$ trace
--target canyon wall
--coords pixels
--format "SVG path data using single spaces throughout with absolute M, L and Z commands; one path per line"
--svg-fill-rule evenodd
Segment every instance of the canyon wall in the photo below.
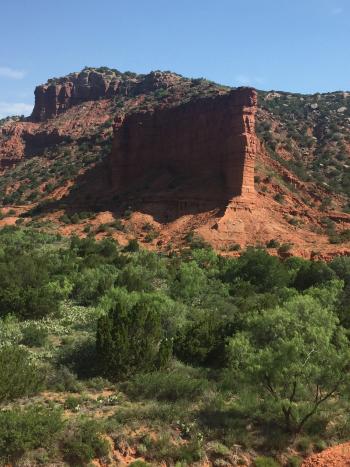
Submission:
M 255 114 L 257 106 L 256 92 L 249 88 L 242 88 L 214 97 L 205 97 L 190 101 L 170 108 L 156 109 L 150 112 L 138 112 L 126 116 L 118 115 L 115 124 L 115 132 L 110 161 L 110 169 L 111 183 L 116 191 L 124 192 L 145 189 L 153 200 L 161 199 L 198 201 L 205 205 L 206 202 L 225 203 L 235 197 L 248 200 L 254 199 L 254 163 L 257 146 L 257 140 L 255 134 Z

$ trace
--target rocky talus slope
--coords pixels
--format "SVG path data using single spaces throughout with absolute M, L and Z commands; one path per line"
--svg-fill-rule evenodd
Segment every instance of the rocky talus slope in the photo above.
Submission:
M 247 88 L 232 89 L 203 79 L 189 79 L 170 72 L 154 72 L 143 76 L 102 67 L 85 69 L 62 78 L 54 78 L 35 89 L 35 106 L 31 117 L 10 119 L 0 122 L 0 192 L 3 208 L 0 223 L 30 224 L 67 234 L 111 236 L 123 244 L 135 236 L 148 248 L 169 250 L 187 245 L 189 238 L 200 237 L 225 254 L 236 254 L 238 247 L 268 244 L 273 252 L 284 254 L 329 258 L 337 254 L 348 254 L 350 249 L 349 185 L 350 97 L 345 93 L 306 96 L 284 93 L 254 91 Z

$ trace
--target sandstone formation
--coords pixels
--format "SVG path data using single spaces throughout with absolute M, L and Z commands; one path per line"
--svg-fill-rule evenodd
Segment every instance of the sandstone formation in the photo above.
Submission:
M 322 95 L 314 109 L 314 96 L 259 92 L 246 88 L 233 89 L 204 79 L 185 78 L 175 73 L 157 71 L 142 75 L 103 67 L 85 69 L 62 78 L 53 79 L 36 88 L 34 113 L 28 118 L 17 117 L 0 120 L 0 193 L 4 210 L 14 207 L 29 210 L 48 201 L 46 216 L 56 224 L 65 209 L 69 213 L 88 211 L 106 213 L 96 218 L 96 225 L 122 218 L 123 228 L 113 230 L 112 237 L 125 245 L 131 236 L 136 237 L 148 248 L 179 248 L 187 244 L 187 235 L 194 232 L 219 251 L 235 254 L 237 245 L 264 245 L 268 242 L 293 245 L 292 253 L 308 258 L 330 259 L 336 255 L 349 255 L 350 207 L 347 195 L 350 177 L 350 166 L 346 160 L 349 148 L 350 114 L 336 112 L 338 108 L 346 106 L 348 97 L 335 93 Z M 59 229 L 64 234 L 85 235 L 84 224 L 63 225 Z M 151 224 L 157 233 L 144 241 Z M 333 140 L 333 127 L 337 129 L 337 141 Z M 124 219 L 125 211 L 133 214 Z M 5 217 L 5 223 L 14 221 Z
M 257 103 L 256 91 L 248 88 L 241 88 L 219 96 L 199 98 L 174 107 L 157 109 L 150 112 L 137 112 L 126 116 L 120 115 L 116 118 L 115 133 L 110 161 L 111 184 L 119 192 L 131 191 L 132 187 L 145 188 L 142 194 L 144 202 L 167 203 L 179 211 L 204 209 L 212 207 L 225 207 L 233 197 L 237 197 L 250 203 L 254 201 L 254 163 L 257 147 L 254 125 L 254 119 Z
M 112 71 L 108 74 L 88 69 L 78 73 L 73 73 L 63 78 L 56 80 L 54 79 L 43 85 L 37 86 L 35 90 L 35 105 L 31 117 L 32 121 L 43 121 L 64 112 L 71 107 L 86 101 L 97 100 L 103 98 L 109 98 L 116 95 L 121 81 L 117 73 Z
M 181 80 L 181 76 L 168 72 L 152 72 L 147 75 L 135 75 L 127 73 L 121 74 L 117 70 L 105 69 L 94 69 L 86 68 L 82 72 L 70 74 L 62 78 L 49 80 L 46 84 L 37 86 L 35 90 L 35 105 L 30 119 L 35 122 L 41 122 L 63 113 L 73 106 L 78 105 L 84 102 L 143 94 L 161 89 L 165 89 L 176 84 Z

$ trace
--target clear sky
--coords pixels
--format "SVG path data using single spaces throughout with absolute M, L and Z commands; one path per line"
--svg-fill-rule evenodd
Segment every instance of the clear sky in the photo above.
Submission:
M 249 85 L 259 88 L 311 93 L 350 89 L 350 0 L 0 0 L 0 115 L 29 113 L 33 102 L 34 87 L 52 77 L 58 77 L 87 66 L 108 66 L 123 71 L 148 72 L 156 69 L 171 70 L 190 77 L 203 77 L 232 86 Z

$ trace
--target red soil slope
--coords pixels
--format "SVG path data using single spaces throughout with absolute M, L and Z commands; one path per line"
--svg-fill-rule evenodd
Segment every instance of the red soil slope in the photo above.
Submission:
M 302 467 L 350 467 L 350 443 L 346 443 L 333 447 L 329 448 L 319 454 L 315 454 L 311 456 L 303 462 Z

